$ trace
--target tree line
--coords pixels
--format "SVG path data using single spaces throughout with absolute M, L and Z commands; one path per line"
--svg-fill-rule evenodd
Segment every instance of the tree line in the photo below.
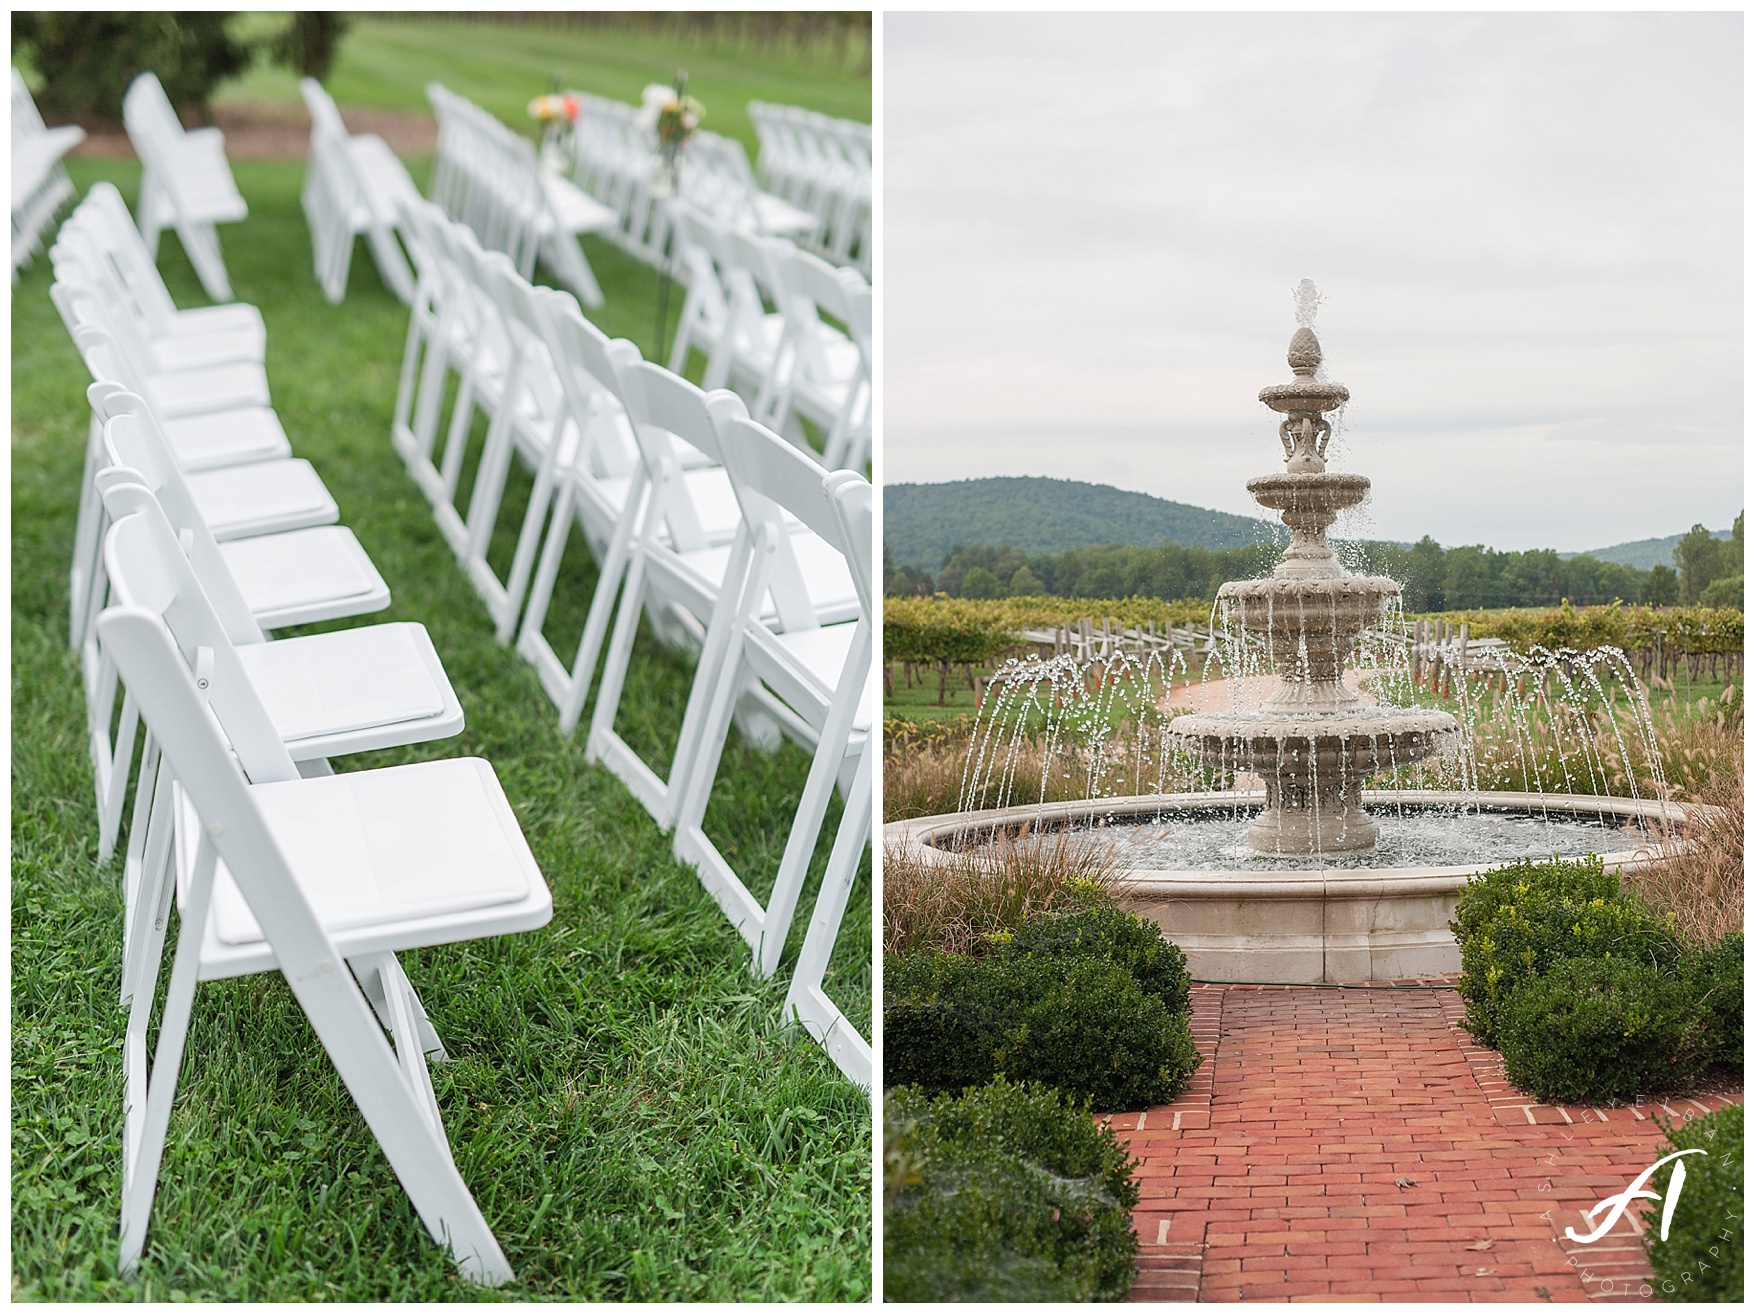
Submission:
M 1738 514 L 1730 540 L 1720 540 L 1696 524 L 1674 549 L 1674 563 L 1643 570 L 1586 556 L 1563 557 L 1551 548 L 1508 553 L 1477 545 L 1445 548 L 1428 535 L 1412 546 L 1375 542 L 1336 544 L 1344 565 L 1350 572 L 1385 575 L 1402 582 L 1404 609 L 1419 613 L 1463 609 L 1607 604 L 1616 600 L 1654 605 L 1742 606 L 1743 516 Z M 943 594 L 979 599 L 1021 596 L 1210 600 L 1225 580 L 1259 578 L 1271 569 L 1281 550 L 1271 543 L 1216 550 L 1165 543 L 1157 547 L 1097 546 L 1036 556 L 1008 547 L 955 547 L 945 558 L 937 575 L 885 559 L 885 593 L 890 596 Z

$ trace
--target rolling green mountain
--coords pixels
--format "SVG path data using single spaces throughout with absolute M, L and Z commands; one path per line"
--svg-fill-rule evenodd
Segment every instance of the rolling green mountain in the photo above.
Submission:
M 884 545 L 894 563 L 936 572 L 953 546 L 1009 546 L 1030 554 L 1059 553 L 1089 546 L 1117 544 L 1154 547 L 1167 540 L 1183 547 L 1228 548 L 1287 538 L 1285 529 L 1277 524 L 1096 484 L 1039 477 L 996 477 L 943 483 L 885 485 L 883 496 Z
M 1622 564 L 1639 569 L 1649 569 L 1656 565 L 1673 565 L 1673 551 L 1684 535 L 1679 533 L 1666 537 L 1634 541 L 1578 553 L 1562 553 L 1563 558 L 1578 555 L 1588 555 L 1604 561 Z M 1722 540 L 1731 539 L 1732 530 L 1711 531 L 1714 538 Z

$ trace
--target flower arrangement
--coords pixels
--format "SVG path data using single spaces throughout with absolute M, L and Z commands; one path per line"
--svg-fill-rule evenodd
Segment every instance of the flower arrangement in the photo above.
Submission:
M 543 166 L 551 173 L 564 174 L 571 154 L 571 138 L 581 110 L 580 99 L 574 93 L 556 92 L 536 97 L 528 104 L 528 115 L 544 125 L 540 153 Z
M 531 118 L 536 119 L 548 126 L 557 125 L 564 119 L 568 125 L 576 124 L 581 106 L 578 97 L 571 93 L 554 93 L 536 97 L 529 104 L 527 112 Z
M 654 190 L 654 195 L 665 196 L 675 193 L 678 175 L 677 162 L 680 153 L 707 113 L 699 100 L 687 94 L 687 73 L 680 71 L 675 85 L 649 84 L 642 93 L 642 108 L 636 120 L 642 127 L 655 133 L 659 144 L 658 167 Z
M 642 93 L 642 108 L 637 118 L 641 126 L 656 133 L 661 148 L 673 153 L 682 149 L 706 115 L 705 108 L 700 101 L 686 93 L 686 73 L 680 76 L 676 86 L 655 83 L 647 86 Z

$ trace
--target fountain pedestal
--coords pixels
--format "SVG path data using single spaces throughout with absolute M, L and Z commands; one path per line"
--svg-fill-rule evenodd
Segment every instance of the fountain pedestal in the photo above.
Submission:
M 1429 758 L 1456 735 L 1456 721 L 1446 713 L 1367 706 L 1342 683 L 1342 672 L 1362 633 L 1379 625 L 1401 588 L 1392 578 L 1347 575 L 1325 537 L 1340 511 L 1363 503 L 1371 486 L 1363 475 L 1326 471 L 1325 455 L 1332 428 L 1325 416 L 1349 399 L 1345 386 L 1316 378 L 1323 356 L 1314 331 L 1305 321 L 1292 339 L 1287 358 L 1295 379 L 1263 390 L 1259 399 L 1286 417 L 1280 428 L 1287 470 L 1247 482 L 1257 503 L 1280 512 L 1293 537 L 1270 579 L 1227 582 L 1217 595 L 1230 623 L 1256 637 L 1281 684 L 1257 710 L 1209 713 L 1178 718 L 1170 735 L 1205 766 L 1260 774 L 1266 783 L 1267 805 L 1247 832 L 1247 846 L 1262 854 L 1350 853 L 1375 848 L 1378 830 L 1360 805 L 1363 788 L 1370 775 Z M 1300 299 L 1314 313 L 1314 288 L 1306 284 Z

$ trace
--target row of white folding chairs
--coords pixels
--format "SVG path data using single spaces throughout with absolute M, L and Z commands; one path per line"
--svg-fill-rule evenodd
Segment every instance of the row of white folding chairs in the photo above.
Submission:
M 339 304 L 345 297 L 355 238 L 365 236 L 383 282 L 406 305 L 414 296 L 414 277 L 396 234 L 400 200 L 419 195 L 406 169 L 381 137 L 372 134 L 350 135 L 333 100 L 314 78 L 300 80 L 300 91 L 312 119 L 311 145 L 301 200 L 311 233 L 316 277 L 330 303 Z
M 140 230 L 148 251 L 156 256 L 159 237 L 165 227 L 174 227 L 207 294 L 217 301 L 230 301 L 232 294 L 215 224 L 246 219 L 248 206 L 236 188 L 224 151 L 223 134 L 214 126 L 185 131 L 157 77 L 148 70 L 135 77 L 123 99 L 124 122 L 132 147 L 141 161 Z
M 99 518 L 79 526 L 76 551 L 103 537 L 102 569 L 85 568 L 88 597 L 134 609 L 136 643 L 170 652 L 177 674 L 131 667 L 110 611 L 89 628 L 89 720 L 101 810 L 119 809 L 140 715 L 148 725 L 124 878 L 126 898 L 122 998 L 128 1008 L 122 1271 L 132 1271 L 141 1253 L 195 982 L 260 970 L 284 970 L 429 1227 L 472 1278 L 500 1282 L 511 1272 L 450 1160 L 424 1057 L 443 1048 L 393 955 L 397 949 L 534 927 L 548 921 L 552 902 L 487 763 L 434 763 L 317 781 L 336 755 L 445 738 L 462 730 L 463 713 L 424 627 L 404 622 L 270 641 L 263 620 L 283 624 L 380 610 L 389 594 L 352 536 L 335 526 L 298 528 L 334 516 L 334 504 L 305 464 L 247 444 L 223 455 L 208 447 L 200 472 L 188 472 L 160 426 L 154 404 L 115 381 L 126 348 L 89 314 L 116 327 L 139 310 L 116 278 L 88 277 L 117 243 L 104 197 L 76 211 L 55 250 L 58 302 L 96 380 L 87 392 L 102 450 L 86 462 Z M 145 1064 L 146 1038 L 172 894 L 184 917 L 152 1075 Z M 220 397 L 200 370 L 151 369 L 159 400 L 184 410 Z M 194 356 L 221 357 L 228 349 L 211 316 L 178 311 L 176 340 Z M 326 947 L 333 979 L 308 1000 L 286 954 Z M 218 723 L 155 705 L 181 685 L 194 690 Z M 356 1024 L 368 999 L 395 1043 Z M 204 803 L 179 744 L 205 763 Z M 245 869 L 273 869 L 281 887 L 267 892 Z M 254 828 L 239 857 L 219 837 Z M 366 591 L 333 587 L 364 570 L 372 582 Z M 240 801 L 239 787 L 285 785 Z M 248 334 L 231 351 L 261 355 Z M 341 579 L 325 567 L 340 551 Z
M 47 128 L 16 66 L 12 70 L 11 111 L 11 203 L 12 221 L 11 264 L 13 281 L 36 252 L 60 208 L 75 193 L 61 158 L 86 137 L 83 129 L 74 125 Z
M 784 240 L 755 238 L 684 205 L 674 207 L 679 262 L 688 289 L 668 365 L 674 372 L 684 371 L 692 349 L 706 356 L 704 387 L 728 386 L 747 398 L 755 417 L 809 452 L 802 422 L 808 420 L 820 435 L 822 463 L 831 468 L 862 469 L 869 458 L 872 424 L 872 298 L 870 284 L 855 270 L 836 267 Z
M 532 144 L 470 101 L 433 82 L 426 91 L 439 125 L 438 151 L 430 186 L 431 197 L 452 217 L 468 224 L 485 246 L 505 252 L 525 277 L 532 277 L 538 254 L 587 305 L 602 305 L 603 295 L 579 245 L 578 236 L 614 228 L 617 215 L 565 179 L 552 175 L 540 165 Z
M 106 600 L 107 581 L 101 569 L 103 471 L 125 466 L 162 500 L 179 533 L 187 536 L 210 591 L 223 600 L 230 632 L 243 644 L 262 644 L 268 628 L 377 611 L 389 603 L 388 589 L 351 532 L 336 525 L 339 509 L 307 461 L 293 459 L 283 430 L 269 405 L 260 363 L 245 359 L 180 369 L 141 359 L 129 350 L 123 329 L 131 323 L 130 300 L 114 280 L 89 275 L 105 263 L 89 233 L 104 206 L 95 197 L 70 219 L 53 253 L 59 280 L 52 293 L 92 374 L 93 422 L 76 531 L 70 630 L 85 670 L 100 824 L 100 857 L 108 858 L 118 829 L 135 729 L 127 710 L 113 733 L 115 680 L 96 645 L 90 622 Z M 278 682 L 289 736 L 302 760 L 456 734 L 463 726 L 460 708 L 423 630 L 404 626 L 352 632 L 345 642 L 326 636 L 273 647 L 263 679 Z M 402 688 L 386 691 L 349 668 L 363 657 L 377 670 L 413 674 Z M 209 356 L 228 350 L 228 338 L 189 332 L 175 341 Z M 235 351 L 257 350 L 241 337 Z
M 852 779 L 866 738 L 829 716 L 853 717 L 869 670 L 870 616 L 842 535 L 831 540 L 793 514 L 765 553 L 755 554 L 750 506 L 764 495 L 739 483 L 720 443 L 723 423 L 748 420 L 735 396 L 718 394 L 718 420 L 705 393 L 595 329 L 568 295 L 525 283 L 499 253 L 481 252 L 468 233 L 428 209 L 408 215 L 423 283 L 434 299 L 417 298 L 395 411 L 394 442 L 505 642 L 513 636 L 560 709 L 563 732 L 576 727 L 601 657 L 604 662 L 586 753 L 616 771 L 664 828 L 678 827 L 678 857 L 693 864 L 755 950 L 764 976 L 776 969 L 829 790 L 838 776 Z M 699 829 L 725 733 L 718 721 L 748 692 L 756 708 L 821 756 L 770 904 L 765 910 Z M 614 728 L 638 619 L 645 612 L 658 622 L 661 633 L 703 649 L 680 742 L 664 779 L 640 760 Z M 575 658 L 564 663 L 543 632 L 567 540 L 576 522 L 599 561 L 599 578 Z M 723 688 L 718 673 L 736 665 L 732 629 L 745 622 L 780 632 L 805 654 L 764 686 L 753 666 Z M 510 571 L 502 580 L 487 559 L 510 464 L 516 455 L 535 469 L 535 487 L 523 513 Z M 467 511 L 454 504 L 476 409 L 489 417 Z M 869 1083 L 869 1051 L 841 1025 L 834 1045 L 855 1079 Z M 827 670 L 863 625 L 865 657 L 849 660 L 860 679 Z M 822 964 L 802 960 L 794 994 L 819 998 Z M 810 473 L 816 499 L 823 498 L 823 469 L 787 447 L 788 458 Z M 441 445 L 439 403 L 455 375 L 457 399 Z M 745 599 L 745 572 L 771 562 L 775 573 Z M 752 425 L 733 441 L 758 446 L 781 441 Z M 833 943 L 840 913 L 817 937 Z M 848 804 L 848 827 L 861 824 L 855 799 Z M 832 477 L 866 490 L 864 479 L 845 473 Z
M 666 198 L 653 193 L 660 147 L 654 129 L 641 119 L 639 107 L 574 90 L 580 108 L 573 132 L 573 177 L 584 190 L 614 211 L 618 223 L 609 237 L 644 262 L 662 267 L 669 263 L 671 233 Z M 763 235 L 807 239 L 820 227 L 817 215 L 760 189 L 741 142 L 701 128 L 695 132 L 678 156 L 678 194 L 686 201 L 726 224 Z
M 760 143 L 756 174 L 772 192 L 818 216 L 819 224 L 812 239 L 800 243 L 838 264 L 856 263 L 869 277 L 872 186 L 871 126 L 796 107 L 750 101 L 748 111 Z

